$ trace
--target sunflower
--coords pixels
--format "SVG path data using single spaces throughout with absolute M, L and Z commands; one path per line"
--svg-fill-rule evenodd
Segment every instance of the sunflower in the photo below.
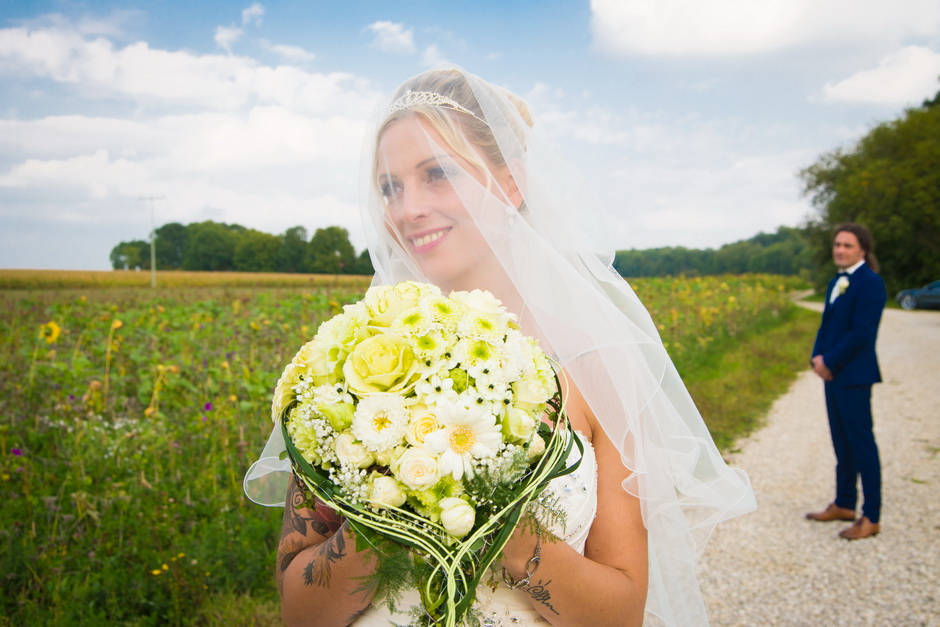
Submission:
M 50 321 L 40 326 L 40 337 L 44 339 L 48 345 L 56 342 L 61 333 L 61 329 L 57 323 L 53 321 Z

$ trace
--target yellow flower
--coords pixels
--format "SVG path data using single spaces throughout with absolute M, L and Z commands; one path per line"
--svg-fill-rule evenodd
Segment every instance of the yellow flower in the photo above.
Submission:
M 387 392 L 405 394 L 413 388 L 419 377 L 418 364 L 410 347 L 404 339 L 390 334 L 384 334 L 367 339 L 358 344 L 349 356 L 343 368 L 349 389 L 358 396 Z
M 120 329 L 123 325 L 122 321 L 118 319 L 114 319 L 111 324 L 111 329 L 114 330 Z
M 51 344 L 56 342 L 61 332 L 61 329 L 57 323 L 53 321 L 50 321 L 40 326 L 40 337 L 45 339 L 46 343 Z

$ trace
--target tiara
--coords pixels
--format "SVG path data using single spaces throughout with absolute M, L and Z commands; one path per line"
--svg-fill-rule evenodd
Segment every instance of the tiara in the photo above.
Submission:
M 434 92 L 418 91 L 413 91 L 409 90 L 394 102 L 389 108 L 388 116 L 400 111 L 411 109 L 417 106 L 427 106 L 451 109 L 471 116 L 479 119 L 477 115 L 459 103 L 452 99 Z

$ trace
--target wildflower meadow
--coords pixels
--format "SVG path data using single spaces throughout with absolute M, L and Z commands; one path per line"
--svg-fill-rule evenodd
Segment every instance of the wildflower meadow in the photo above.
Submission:
M 268 285 L 261 279 L 230 282 L 220 288 L 200 274 L 198 286 L 188 288 L 184 277 L 171 287 L 121 286 L 121 282 L 55 280 L 50 287 L 30 289 L 0 280 L 0 340 L 0 625 L 90 625 L 277 624 L 277 599 L 273 569 L 283 510 L 258 507 L 243 497 L 240 481 L 270 432 L 270 402 L 277 378 L 300 346 L 314 335 L 318 325 L 364 294 L 368 278 L 346 278 L 342 284 L 327 281 Z M 794 308 L 787 296 L 799 281 L 776 276 L 686 278 L 636 280 L 637 293 L 649 307 L 681 374 L 695 373 L 745 338 L 791 322 Z

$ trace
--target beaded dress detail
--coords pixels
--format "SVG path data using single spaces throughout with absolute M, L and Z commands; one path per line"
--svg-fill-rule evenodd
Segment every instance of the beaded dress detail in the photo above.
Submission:
M 564 527 L 550 525 L 549 530 L 583 555 L 586 542 L 597 508 L 597 465 L 592 445 L 580 432 L 574 431 L 584 444 L 584 454 L 580 465 L 573 473 L 558 478 L 549 484 L 548 490 L 557 496 L 566 516 Z M 539 625 L 550 624 L 533 609 L 525 590 L 511 590 L 501 583 L 494 590 L 485 583 L 478 587 L 474 612 L 479 618 L 480 627 L 499 627 Z M 356 627 L 370 627 L 407 626 L 411 624 L 411 616 L 406 612 L 393 613 L 385 604 L 368 608 L 352 625 Z M 401 610 L 421 605 L 416 591 L 406 591 L 398 605 Z M 577 459 L 577 449 L 573 448 L 569 459 L 570 463 Z M 493 580 L 500 580 L 497 574 Z M 484 577 L 486 583 L 490 578 Z

